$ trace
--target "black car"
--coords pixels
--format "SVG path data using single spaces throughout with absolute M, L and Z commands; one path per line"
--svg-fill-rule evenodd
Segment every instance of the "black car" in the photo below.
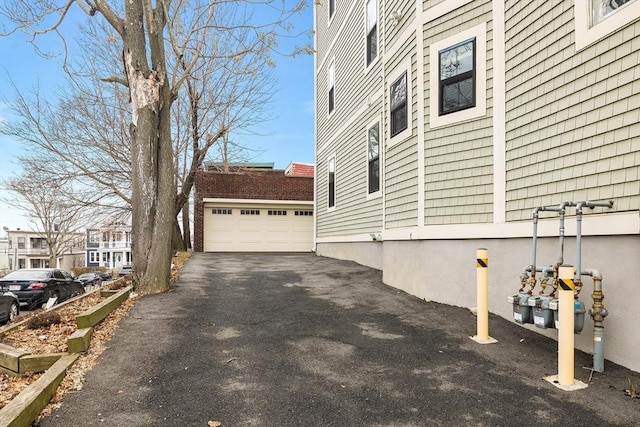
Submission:
M 103 280 L 100 274 L 95 272 L 88 272 L 90 273 L 85 273 L 75 278 L 79 281 L 86 287 L 89 286 L 101 286 Z
M 74 296 L 84 293 L 84 287 L 80 281 L 74 280 L 70 274 L 63 270 L 52 268 L 44 268 L 40 269 L 21 269 L 12 272 L 0 279 L 0 285 L 4 289 L 6 289 L 17 296 L 20 306 L 25 306 L 30 309 L 37 308 L 46 303 L 49 299 L 53 297 L 57 298 L 57 302 L 62 302 Z
M 0 295 L 0 324 L 5 324 L 9 322 L 14 320 L 14 318 L 18 316 L 20 311 L 19 305 L 19 301 L 16 295 L 11 292 L 2 289 Z

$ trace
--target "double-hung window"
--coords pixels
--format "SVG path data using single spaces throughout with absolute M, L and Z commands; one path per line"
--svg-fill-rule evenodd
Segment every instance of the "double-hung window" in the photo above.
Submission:
M 604 39 L 613 33 L 635 21 L 640 15 L 640 0 L 574 0 L 575 45 L 577 50 L 581 50 L 599 41 Z
M 617 12 L 624 6 L 633 0 L 589 0 L 590 4 L 590 8 L 591 18 L 590 22 L 591 26 L 593 26 L 599 23 L 613 14 Z
M 443 115 L 474 107 L 476 102 L 475 75 L 475 52 L 476 40 L 473 38 L 443 50 L 439 51 L 439 114 Z
M 487 56 L 486 43 L 487 27 L 485 22 L 446 38 L 432 43 L 429 48 L 429 128 L 435 128 L 476 119 L 486 116 L 486 88 L 487 84 L 486 73 Z
M 380 171 L 379 148 L 379 123 L 377 122 L 367 130 L 368 161 L 368 193 L 370 194 L 379 191 L 380 187 Z
M 329 67 L 328 74 L 328 110 L 330 115 L 334 111 L 335 107 L 335 62 L 332 62 Z
M 366 62 L 367 66 L 371 64 L 377 56 L 378 43 L 377 26 L 378 17 L 377 16 L 377 0 L 368 0 L 366 4 Z
M 335 184 L 335 157 L 331 157 L 328 162 L 328 207 L 331 208 L 335 207 L 335 189 L 336 191 Z
M 408 114 L 407 91 L 407 72 L 404 72 L 398 79 L 394 81 L 390 88 L 390 133 L 392 137 L 407 129 L 408 125 Z

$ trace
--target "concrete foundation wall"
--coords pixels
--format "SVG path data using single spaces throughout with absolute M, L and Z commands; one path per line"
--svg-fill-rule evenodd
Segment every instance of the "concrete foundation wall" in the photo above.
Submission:
M 476 249 L 487 248 L 489 252 L 489 308 L 491 312 L 513 321 L 512 307 L 507 301 L 508 295 L 515 294 L 520 287 L 520 273 L 532 261 L 532 238 L 514 238 L 509 239 L 391 241 L 366 243 L 347 243 L 317 244 L 318 255 L 353 261 L 382 270 L 385 283 L 427 300 L 468 308 L 476 306 Z M 610 314 L 605 319 L 605 359 L 640 372 L 640 273 L 640 238 L 633 236 L 586 236 L 582 242 L 582 269 L 598 269 L 603 277 L 604 305 Z M 537 266 L 552 265 L 560 257 L 558 238 L 542 238 L 538 240 Z M 593 338 L 593 321 L 587 313 L 583 332 L 575 338 L 576 348 L 591 354 Z M 564 262 L 575 266 L 577 260 L 575 238 L 567 237 L 565 241 Z M 593 285 L 590 277 L 583 277 L 584 286 L 579 298 L 589 310 L 592 304 L 591 296 Z M 525 325 L 530 329 L 556 339 L 558 332 L 554 329 L 543 330 L 532 325 Z M 476 335 L 476 324 L 469 324 L 469 335 Z M 541 290 L 538 285 L 534 294 Z
M 380 270 L 383 268 L 383 246 L 382 242 L 355 242 L 351 243 L 317 243 L 316 253 L 321 256 L 353 261 L 365 266 Z

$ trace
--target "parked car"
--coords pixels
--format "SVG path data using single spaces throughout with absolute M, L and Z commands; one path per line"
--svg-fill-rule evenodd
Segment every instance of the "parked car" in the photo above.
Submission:
M 14 320 L 19 314 L 20 310 L 20 306 L 19 301 L 16 295 L 11 292 L 7 291 L 3 288 L 0 295 L 0 324 L 5 324 L 9 322 Z
M 132 266 L 122 266 L 119 271 L 118 273 L 119 277 L 122 277 L 127 275 L 132 274 L 133 271 Z
M 112 274 L 111 272 L 107 271 L 97 271 L 96 273 L 100 276 L 103 282 L 105 281 L 109 281 L 113 279 Z
M 52 268 L 44 268 L 40 269 L 21 269 L 12 272 L 0 279 L 0 286 L 7 289 L 17 296 L 20 306 L 25 306 L 30 309 L 37 308 L 47 302 L 49 298 L 56 297 L 58 302 L 64 301 L 74 296 L 84 293 L 84 287 L 81 282 L 76 280 L 67 272 L 63 270 Z
M 86 273 L 79 275 L 81 276 L 76 277 L 76 280 L 80 281 L 85 287 L 90 286 L 101 286 L 102 282 L 102 277 L 99 273 L 95 272 L 88 272 L 90 273 Z

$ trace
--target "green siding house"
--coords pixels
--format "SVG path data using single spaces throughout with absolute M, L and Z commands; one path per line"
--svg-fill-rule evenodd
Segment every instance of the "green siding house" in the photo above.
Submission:
M 383 271 L 384 282 L 424 299 L 470 308 L 476 305 L 476 249 L 489 249 L 489 311 L 513 320 L 513 307 L 506 299 L 521 289 L 521 276 L 540 266 L 556 269 L 561 262 L 601 272 L 606 316 L 605 358 L 640 372 L 640 285 L 640 6 L 640 0 L 568 0 L 552 1 L 492 0 L 360 0 L 315 3 L 316 203 L 315 245 L 318 255 L 351 260 Z M 593 320 L 586 315 L 584 331 L 576 338 L 576 348 L 591 353 Z M 593 284 L 589 275 L 576 275 L 584 284 L 578 298 L 590 309 Z M 534 209 L 537 213 L 535 266 L 532 262 Z M 577 215 L 576 204 L 589 201 L 596 204 Z M 524 326 L 554 338 L 558 331 Z

